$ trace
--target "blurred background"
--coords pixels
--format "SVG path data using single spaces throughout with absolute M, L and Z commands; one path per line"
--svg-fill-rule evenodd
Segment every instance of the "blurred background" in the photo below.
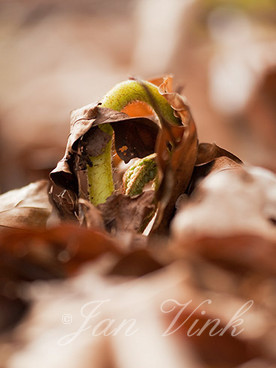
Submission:
M 69 130 L 70 111 L 99 99 L 116 83 L 133 76 L 145 79 L 169 73 L 174 75 L 174 88 L 183 88 L 183 93 L 187 98 L 197 124 L 200 141 L 214 142 L 238 155 L 245 162 L 266 167 L 276 172 L 276 0 L 120 0 L 0 0 L 0 192 L 25 185 L 31 181 L 45 177 L 63 155 Z

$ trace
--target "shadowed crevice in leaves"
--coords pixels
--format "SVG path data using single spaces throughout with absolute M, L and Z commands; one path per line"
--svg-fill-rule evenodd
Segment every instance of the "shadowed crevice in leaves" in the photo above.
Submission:
M 113 233 L 124 231 L 142 232 L 151 218 L 154 214 L 155 208 L 154 199 L 155 195 L 153 191 L 147 191 L 133 198 L 120 194 L 115 194 L 109 197 L 105 203 L 98 206 L 103 216 L 105 224 L 107 230 Z
M 197 185 L 198 181 L 202 179 L 206 176 L 215 171 L 219 171 L 233 168 L 237 168 L 243 164 L 241 160 L 230 152 L 218 146 L 214 143 L 200 143 L 198 146 L 198 151 L 197 158 L 189 185 L 186 192 L 189 196 L 193 191 Z
M 153 122 L 152 120 L 144 118 L 133 118 L 132 120 L 128 120 L 119 122 L 116 122 L 112 124 L 115 134 L 115 145 L 116 151 L 119 156 L 125 163 L 129 162 L 133 157 L 142 158 L 151 154 L 154 152 L 155 144 L 159 129 L 158 125 Z
M 62 223 L 62 221 L 69 222 L 78 222 L 78 213 L 79 209 L 78 204 L 78 198 L 77 194 L 72 190 L 63 188 L 57 185 L 52 185 L 49 192 L 49 198 L 53 208 L 51 215 L 49 218 L 49 222 L 53 221 L 54 222 L 58 222 L 58 218 Z
M 100 105 L 91 104 L 76 110 L 71 113 L 70 133 L 64 156 L 58 163 L 56 168 L 51 172 L 50 177 L 55 185 L 68 189 L 77 190 L 77 183 L 76 176 L 74 172 L 74 162 L 78 149 L 79 143 L 81 143 L 80 152 L 83 156 L 83 161 L 89 162 L 87 157 L 92 151 L 96 155 L 101 153 L 108 140 L 106 134 L 96 127 L 106 124 L 111 124 L 114 129 L 115 135 L 115 145 L 118 155 L 126 162 L 135 157 L 143 157 L 154 152 L 154 147 L 155 141 L 158 131 L 158 126 L 152 120 L 145 118 L 131 118 L 126 114 L 109 109 L 100 107 Z

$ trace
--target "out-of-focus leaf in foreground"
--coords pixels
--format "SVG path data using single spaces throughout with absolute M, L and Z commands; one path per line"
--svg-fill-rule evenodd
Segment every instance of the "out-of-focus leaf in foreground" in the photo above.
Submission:
M 166 266 L 158 261 L 158 252 L 149 254 L 146 250 L 138 250 L 113 260 L 106 256 L 87 266 L 80 274 L 70 279 L 53 283 L 41 284 L 34 284 L 28 291 L 29 298 L 32 302 L 32 308 L 27 318 L 13 331 L 7 349 L 15 349 L 9 359 L 13 367 L 18 368 L 23 360 L 29 368 L 33 368 L 46 345 L 49 351 L 55 353 L 41 363 L 42 368 L 54 368 L 62 364 L 70 367 L 77 363 L 79 367 L 103 367 L 107 366 L 134 367 L 166 367 L 235 367 L 241 364 L 252 364 L 256 358 L 265 365 L 273 362 L 273 325 L 272 320 L 273 310 L 261 298 L 257 298 L 256 289 L 264 288 L 264 292 L 267 298 L 271 298 L 272 294 L 268 287 L 273 280 L 270 273 L 260 273 L 257 281 L 254 275 L 254 268 L 242 274 L 236 274 L 234 270 L 225 269 L 222 264 L 213 264 L 197 256 L 195 251 L 192 257 L 182 254 L 167 253 L 170 264 Z M 238 310 L 248 303 L 253 297 L 255 304 L 242 315 L 242 325 L 236 325 L 236 329 L 228 323 Z M 133 325 L 132 334 L 127 335 L 123 326 L 115 335 L 111 333 L 123 321 L 131 321 Z M 82 330 L 84 318 L 96 305 L 97 310 Z M 72 318 L 70 324 L 62 323 L 62 316 L 68 315 Z M 225 334 L 214 336 L 209 335 L 225 328 Z M 243 330 L 237 337 L 230 332 Z M 197 329 L 203 329 L 200 334 L 196 336 Z
M 7 230 L 0 234 L 0 251 L 1 255 L 0 262 L 0 273 L 3 277 L 7 276 L 10 279 L 32 281 L 38 279 L 46 279 L 67 276 L 79 268 L 81 264 L 98 257 L 102 254 L 109 252 L 116 254 L 120 253 L 115 241 L 103 232 L 72 225 L 63 225 L 47 229 L 29 229 Z
M 13 326 L 25 312 L 27 307 L 27 301 L 24 295 L 24 286 L 28 282 L 32 282 L 36 280 L 46 280 L 63 278 L 75 273 L 85 263 L 93 260 L 107 253 L 111 254 L 115 257 L 122 254 L 115 242 L 107 235 L 102 232 L 87 229 L 71 225 L 64 225 L 62 226 L 49 229 L 9 229 L 1 232 L 0 237 L 0 308 L 1 312 L 0 323 L 0 334 L 4 330 Z
M 5 200 L 3 208 L 19 228 L 0 232 L 0 361 L 4 368 L 36 367 L 38 361 L 41 368 L 76 367 L 165 368 L 266 368 L 274 366 L 276 361 L 275 348 L 275 320 L 276 176 L 263 169 L 243 166 L 239 158 L 215 144 L 198 143 L 196 128 L 189 108 L 180 95 L 172 92 L 170 77 L 154 81 L 171 105 L 181 125 L 170 125 L 155 108 L 160 122 L 145 105 L 134 104 L 119 112 L 93 105 L 76 110 L 71 117 L 71 134 L 68 141 L 65 155 L 51 175 L 53 184 L 50 196 L 62 222 L 74 220 L 78 225 L 66 224 L 44 229 L 49 213 L 49 204 L 46 200 L 46 184 L 37 183 L 2 196 Z M 118 162 L 156 153 L 159 178 L 157 193 L 147 186 L 141 194 L 132 197 L 122 194 L 119 182 L 114 193 L 102 204 L 95 206 L 88 201 L 88 184 L 86 172 L 90 156 L 98 155 L 111 139 L 99 126 L 110 123 L 114 130 L 114 143 L 116 154 L 114 165 L 119 174 Z M 157 212 L 152 234 L 160 236 L 149 238 L 140 234 L 157 207 Z M 41 210 L 41 203 L 46 216 L 44 220 L 29 215 L 28 208 Z M 39 219 L 41 229 L 21 229 L 35 225 Z
M 203 180 L 199 184 L 189 201 L 184 201 L 183 206 L 175 216 L 172 227 L 173 234 L 179 239 L 189 236 L 205 235 L 209 234 L 213 235 L 250 234 L 260 235 L 266 238 L 275 239 L 276 235 L 275 219 L 276 217 L 276 195 L 275 191 L 276 183 L 276 176 L 272 173 L 264 169 L 251 167 L 243 167 L 230 165 L 222 170 L 221 169 L 215 170 Z

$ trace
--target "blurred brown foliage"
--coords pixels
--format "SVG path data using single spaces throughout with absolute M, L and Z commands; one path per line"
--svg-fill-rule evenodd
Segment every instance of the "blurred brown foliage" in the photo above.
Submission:
M 1 55 L 0 70 L 1 85 L 0 90 L 0 160 L 1 166 L 0 187 L 2 192 L 47 176 L 57 160 L 61 157 L 68 132 L 68 120 L 69 112 L 79 106 L 99 100 L 112 85 L 132 75 L 144 78 L 163 73 L 174 73 L 178 86 L 185 87 L 184 93 L 188 98 L 196 121 L 201 141 L 215 142 L 238 155 L 245 161 L 275 169 L 275 85 L 275 2 L 267 0 L 261 3 L 246 1 L 227 1 L 223 2 L 192 0 L 185 2 L 174 0 L 169 3 L 155 0 L 145 1 L 86 1 L 29 1 L 3 0 L 0 4 Z
M 160 0 L 122 1 L 22 1 L 0 1 L 0 47 L 3 57 L 0 62 L 0 151 L 0 191 L 22 186 L 34 180 L 46 178 L 63 154 L 69 129 L 68 122 L 69 112 L 77 107 L 99 100 L 113 84 L 133 74 L 145 77 L 168 72 L 174 73 L 179 87 L 185 87 L 184 94 L 188 97 L 200 140 L 219 144 L 197 144 L 193 119 L 187 106 L 179 112 L 182 120 L 190 129 L 163 130 L 159 137 L 159 155 L 164 152 L 163 148 L 175 139 L 171 158 L 159 157 L 164 180 L 159 193 L 160 212 L 170 230 L 169 236 L 161 236 L 158 230 L 150 237 L 137 233 L 143 201 L 134 202 L 119 194 L 105 204 L 105 209 L 95 208 L 76 193 L 70 198 L 74 203 L 58 222 L 48 198 L 48 181 L 42 180 L 0 196 L 0 368 L 61 367 L 137 367 L 268 368 L 276 365 L 275 270 L 276 229 L 275 174 L 264 169 L 244 166 L 228 149 L 243 160 L 275 170 L 275 64 L 275 5 L 273 1 L 196 1 Z M 100 333 L 124 319 L 134 320 L 136 332 L 131 336 Z M 97 313 L 90 317 L 89 326 L 83 326 L 86 309 L 97 301 L 104 301 Z M 168 187 L 171 169 L 183 187 Z M 189 146 L 180 145 L 187 137 L 176 130 L 188 132 Z M 162 336 L 172 323 L 174 334 Z M 72 218 L 89 227 L 72 224 Z M 186 172 L 183 166 L 186 158 L 189 164 Z M 71 222 L 63 223 L 69 212 Z M 59 198 L 65 199 L 63 189 Z M 166 212 L 167 203 L 173 206 Z

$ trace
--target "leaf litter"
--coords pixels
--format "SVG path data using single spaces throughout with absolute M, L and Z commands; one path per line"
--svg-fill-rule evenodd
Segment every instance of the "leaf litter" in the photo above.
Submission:
M 2 367 L 35 367 L 39 361 L 41 367 L 92 367 L 239 367 L 243 368 L 268 367 L 275 365 L 275 320 L 276 176 L 264 169 L 246 166 L 233 154 L 214 144 L 198 142 L 196 127 L 190 109 L 182 96 L 173 92 L 171 76 L 153 81 L 171 105 L 181 122 L 180 126 L 171 126 L 165 119 L 158 122 L 150 110 L 133 105 L 121 112 L 103 108 L 98 104 L 92 104 L 71 113 L 71 129 L 64 157 L 51 174 L 50 203 L 48 199 L 48 182 L 39 182 L 0 196 L 0 226 L 6 229 L 0 232 L 1 271 L 0 306 L 1 310 L 0 329 L 0 354 Z M 134 158 L 142 158 L 156 151 L 158 171 L 158 187 L 156 191 L 146 188 L 141 195 L 132 198 L 123 194 L 119 183 L 115 192 L 105 203 L 96 207 L 89 202 L 85 172 L 89 156 L 101 153 L 109 138 L 98 127 L 104 124 L 111 124 L 114 130 L 114 152 L 113 163 L 116 173 L 127 168 L 127 163 Z M 105 336 L 92 328 L 104 329 L 102 320 L 111 321 L 135 320 L 135 332 L 131 337 L 121 333 Z M 84 304 L 104 300 L 90 327 L 67 345 L 68 339 L 84 323 L 80 311 Z M 251 305 L 242 316 L 241 333 L 235 336 L 229 322 L 239 309 Z M 149 237 L 142 232 L 153 214 Z M 62 323 L 62 316 L 68 314 L 74 317 L 70 324 Z M 163 336 L 174 321 L 172 334 Z M 41 359 L 46 348 L 48 352 L 47 358 Z M 209 333 L 226 330 L 220 335 Z

